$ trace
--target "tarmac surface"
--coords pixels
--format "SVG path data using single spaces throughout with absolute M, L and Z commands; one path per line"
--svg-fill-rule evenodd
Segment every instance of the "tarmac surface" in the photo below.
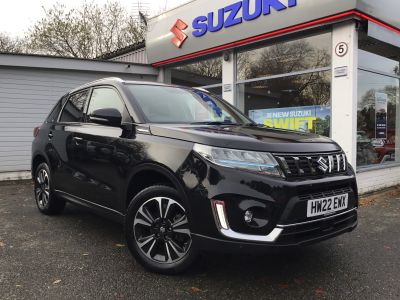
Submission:
M 187 273 L 179 276 L 164 276 L 147 272 L 132 258 L 125 244 L 122 231 L 122 226 L 92 214 L 80 208 L 68 205 L 64 214 L 54 217 L 42 216 L 36 208 L 30 182 L 0 183 L 0 299 L 197 299 L 400 299 L 400 193 L 392 192 L 381 193 L 365 200 L 359 211 L 359 227 L 352 233 L 312 246 L 259 255 L 237 255 L 205 254 L 196 266 Z

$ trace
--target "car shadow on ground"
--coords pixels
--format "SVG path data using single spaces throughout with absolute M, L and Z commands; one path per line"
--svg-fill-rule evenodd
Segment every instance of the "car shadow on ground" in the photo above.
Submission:
M 318 244 L 304 247 L 283 248 L 267 250 L 263 253 L 252 254 L 202 253 L 197 263 L 189 271 L 176 277 L 195 277 L 207 275 L 207 277 L 225 277 L 228 273 L 230 278 L 239 278 L 244 282 L 254 280 L 267 280 L 272 284 L 274 280 L 278 284 L 284 284 L 291 282 L 302 282 L 308 279 L 310 280 L 327 272 L 334 272 L 343 262 L 340 255 L 335 255 L 335 249 L 340 248 L 343 250 L 342 244 L 338 244 L 332 240 Z M 82 239 L 96 239 L 100 236 L 104 243 L 112 242 L 124 245 L 125 243 L 122 225 L 106 219 L 102 217 L 89 212 L 85 209 L 68 204 L 64 213 L 58 217 L 67 226 L 79 224 L 79 231 Z M 126 247 L 125 255 L 127 260 L 135 260 L 130 254 Z

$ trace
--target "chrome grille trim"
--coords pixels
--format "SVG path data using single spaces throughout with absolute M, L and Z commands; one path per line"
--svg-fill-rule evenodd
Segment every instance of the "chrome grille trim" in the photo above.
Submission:
M 331 153 L 325 153 L 291 154 L 283 154 L 279 153 L 273 154 L 281 166 L 284 172 L 287 177 L 297 177 L 321 175 L 332 175 L 343 172 L 347 171 L 347 163 L 345 154 L 342 152 L 333 152 Z

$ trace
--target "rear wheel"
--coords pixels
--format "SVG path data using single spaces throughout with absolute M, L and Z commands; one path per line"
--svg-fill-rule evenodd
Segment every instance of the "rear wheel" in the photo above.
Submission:
M 153 186 L 142 191 L 133 199 L 128 209 L 125 227 L 128 244 L 132 253 L 143 266 L 152 271 L 167 274 L 173 274 L 181 272 L 188 268 L 195 260 L 197 253 L 192 243 L 192 239 L 187 211 L 182 202 L 177 191 L 169 187 L 163 186 Z
M 49 215 L 57 214 L 61 213 L 64 209 L 66 202 L 57 198 L 56 198 L 52 189 L 50 171 L 48 165 L 45 163 L 41 163 L 36 169 L 35 173 L 34 184 L 34 191 L 36 203 L 38 208 L 41 213 Z

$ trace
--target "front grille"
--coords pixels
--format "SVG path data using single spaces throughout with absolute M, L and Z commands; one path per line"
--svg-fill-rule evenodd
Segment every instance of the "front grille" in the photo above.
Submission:
M 326 175 L 333 175 L 345 172 L 347 169 L 347 163 L 346 156 L 341 152 L 334 153 L 314 154 L 303 155 L 305 154 L 298 155 L 292 154 L 274 154 L 274 155 L 284 172 L 286 176 L 290 178 L 295 177 L 308 177 Z

